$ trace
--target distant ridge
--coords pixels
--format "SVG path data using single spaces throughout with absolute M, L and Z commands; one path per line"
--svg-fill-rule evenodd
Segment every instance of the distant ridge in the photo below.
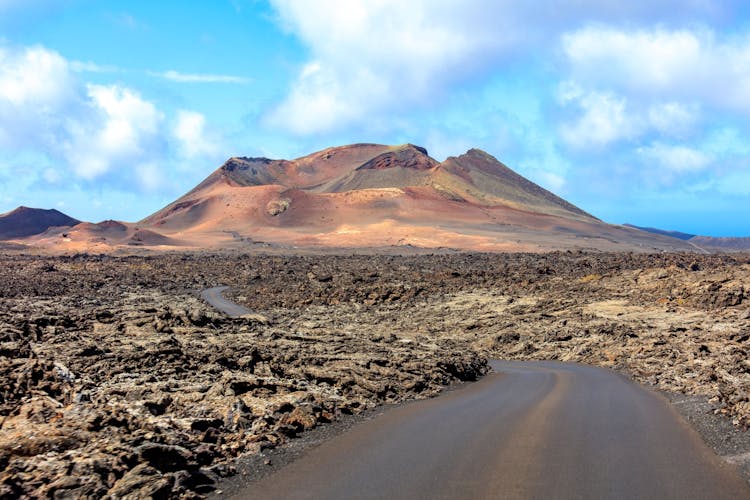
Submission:
M 718 237 L 696 236 L 687 241 L 705 249 L 715 251 L 750 251 L 750 237 Z
M 649 227 L 643 227 L 625 223 L 624 226 L 633 228 L 655 234 L 658 234 L 672 237 L 686 241 L 692 238 L 696 237 L 696 235 L 677 231 L 665 230 Z
M 55 209 L 42 209 L 20 206 L 14 210 L 0 215 L 0 239 L 9 239 L 22 238 L 43 233 L 52 227 L 63 226 L 73 226 L 81 222 Z
M 750 250 L 750 237 L 716 237 L 696 235 L 675 231 L 671 231 L 648 227 L 641 227 L 629 224 L 624 224 L 624 226 L 655 234 L 663 235 L 673 237 L 687 242 L 700 249 L 708 251 L 736 251 L 746 251 Z

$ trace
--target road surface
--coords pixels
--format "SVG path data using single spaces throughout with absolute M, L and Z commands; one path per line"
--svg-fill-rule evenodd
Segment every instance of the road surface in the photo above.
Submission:
M 244 307 L 226 299 L 222 294 L 223 291 L 228 289 L 230 287 L 224 286 L 220 286 L 203 290 L 200 294 L 201 298 L 218 310 L 230 317 L 236 317 L 251 314 L 250 310 Z
M 720 460 L 660 397 L 610 371 L 582 365 L 551 362 L 493 362 L 496 373 L 437 398 L 397 407 L 311 450 L 294 463 L 249 486 L 237 498 L 320 499 L 474 499 L 504 498 L 565 499 L 569 498 L 730 499 L 750 498 L 750 489 L 732 468 Z

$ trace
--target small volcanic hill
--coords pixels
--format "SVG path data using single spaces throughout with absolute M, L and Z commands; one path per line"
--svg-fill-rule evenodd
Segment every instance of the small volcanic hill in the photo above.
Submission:
M 20 206 L 14 210 L 0 215 L 0 239 L 3 240 L 22 238 L 39 234 L 44 232 L 51 228 L 60 226 L 64 227 L 73 226 L 81 222 L 55 209 L 47 210 Z
M 61 251 L 108 252 L 117 247 L 135 247 L 164 248 L 181 246 L 182 242 L 156 232 L 147 228 L 142 228 L 135 224 L 111 220 L 107 220 L 97 223 L 82 222 L 72 227 L 54 227 L 23 242 L 38 247 Z
M 196 247 L 225 247 L 270 244 L 298 247 L 336 248 L 397 247 L 449 248 L 483 251 L 537 251 L 553 249 L 651 250 L 695 250 L 678 239 L 605 223 L 516 173 L 485 152 L 475 149 L 440 162 L 430 157 L 425 149 L 411 144 L 392 146 L 372 144 L 356 144 L 331 148 L 294 160 L 238 157 L 230 159 L 191 191 L 171 204 L 139 222 L 137 226 Z

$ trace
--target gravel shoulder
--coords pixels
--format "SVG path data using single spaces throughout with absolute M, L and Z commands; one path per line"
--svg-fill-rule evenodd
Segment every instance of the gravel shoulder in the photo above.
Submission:
M 718 413 L 716 405 L 712 404 L 704 396 L 689 395 L 674 393 L 663 393 L 675 409 L 701 437 L 708 446 L 723 460 L 736 468 L 745 481 L 750 485 L 750 431 L 734 425 L 731 418 Z

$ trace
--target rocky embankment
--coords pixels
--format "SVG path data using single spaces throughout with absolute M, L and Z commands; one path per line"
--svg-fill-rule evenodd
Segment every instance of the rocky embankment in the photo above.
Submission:
M 312 427 L 379 404 L 435 395 L 447 384 L 479 377 L 487 370 L 487 357 L 581 361 L 615 368 L 662 389 L 704 395 L 739 425 L 750 425 L 750 363 L 750 258 L 743 256 L 649 255 L 555 253 L 551 254 L 315 257 L 246 256 L 189 254 L 146 257 L 79 256 L 54 258 L 0 256 L 0 371 L 6 382 L 0 393 L 0 496 L 113 497 L 173 496 L 198 497 L 212 490 L 216 478 L 233 473 L 232 458 L 279 445 Z M 237 319 L 225 318 L 197 299 L 196 291 L 220 284 L 231 285 L 233 298 L 255 312 Z

